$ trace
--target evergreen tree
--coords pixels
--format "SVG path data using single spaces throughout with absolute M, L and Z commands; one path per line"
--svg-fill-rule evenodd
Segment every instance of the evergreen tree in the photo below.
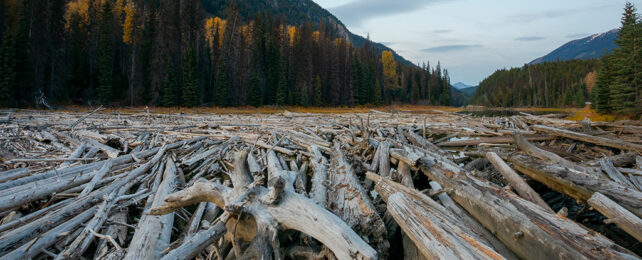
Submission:
M 219 68 L 218 75 L 218 79 L 216 83 L 216 105 L 220 107 L 226 107 L 227 105 L 228 93 L 228 81 L 227 72 L 225 64 L 225 62 L 221 62 L 221 64 L 217 67 Z
M 419 100 L 420 96 L 419 87 L 416 81 L 413 80 L 412 82 L 411 97 L 412 102 L 415 103 Z
M 379 80 L 376 80 L 376 82 L 374 86 L 374 105 L 375 105 L 379 106 L 383 104 L 382 95 L 381 85 Z
M 363 96 L 363 89 L 362 91 L 363 85 L 362 70 L 361 63 L 358 56 L 356 54 L 353 58 L 352 71 L 353 75 L 352 76 L 352 83 L 354 103 L 358 105 L 366 104 L 367 100 L 363 100 L 368 97 Z
M 175 68 L 171 62 L 167 66 L 165 78 L 163 82 L 163 92 L 162 105 L 166 107 L 176 106 L 177 104 L 176 99 L 177 101 L 177 84 L 176 73 Z
M 198 93 L 199 83 L 196 58 L 196 54 L 194 48 L 190 47 L 186 51 L 184 55 L 183 62 L 183 76 L 182 99 L 182 105 L 190 107 L 198 106 Z
M 443 85 L 440 97 L 440 104 L 443 105 L 450 105 L 450 90 L 451 92 L 450 82 L 447 70 L 444 70 L 444 78 Z
M 597 80 L 596 85 L 592 92 L 593 96 L 592 103 L 594 109 L 601 113 L 607 113 L 611 112 L 610 100 L 611 100 L 609 88 L 613 81 L 612 69 L 611 62 L 611 55 L 604 55 L 601 60 L 600 68 L 597 75 Z
M 613 59 L 614 81 L 610 88 L 610 93 L 612 100 L 612 107 L 616 112 L 625 113 L 630 113 L 634 111 L 636 100 L 636 93 L 639 87 L 636 78 L 636 72 L 639 68 L 641 63 L 637 56 L 638 48 L 642 47 L 642 42 L 637 27 L 638 19 L 635 7 L 629 2 L 627 2 L 623 13 L 622 24 L 616 43 L 618 47 L 614 52 Z
M 250 85 L 250 91 L 248 99 L 249 104 L 252 106 L 256 107 L 260 107 L 262 104 L 262 96 L 260 84 L 258 76 L 255 70 L 253 68 L 250 75 L 249 83 Z
M 5 34 L 0 51 L 0 107 L 7 107 L 12 105 L 12 94 L 16 89 L 15 57 L 15 45 L 9 34 Z
M 98 97 L 102 104 L 106 104 L 110 102 L 112 97 L 113 79 L 113 64 L 114 60 L 113 55 L 113 40 L 112 36 L 113 16 L 112 7 L 110 1 L 105 1 L 102 6 L 99 23 L 98 62 Z
M 276 89 L 276 104 L 280 106 L 282 106 L 286 104 L 287 94 L 287 70 L 285 62 L 285 59 L 282 58 L 279 64 L 278 81 L 278 83 Z
M 322 88 L 321 80 L 319 76 L 317 76 L 315 80 L 315 91 L 314 102 L 314 106 L 319 107 L 323 106 Z

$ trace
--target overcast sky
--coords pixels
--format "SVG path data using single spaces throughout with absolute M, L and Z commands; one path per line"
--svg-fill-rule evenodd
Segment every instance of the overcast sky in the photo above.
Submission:
M 470 85 L 475 85 L 496 70 L 501 68 L 518 67 L 550 52 L 568 41 L 607 31 L 619 27 L 621 15 L 626 0 L 313 0 L 343 21 L 352 32 L 365 36 L 369 33 L 372 40 L 386 44 L 407 59 L 415 63 L 429 61 L 434 67 L 438 60 L 448 69 L 453 83 L 460 81 Z M 638 9 L 642 8 L 642 0 L 631 0 Z

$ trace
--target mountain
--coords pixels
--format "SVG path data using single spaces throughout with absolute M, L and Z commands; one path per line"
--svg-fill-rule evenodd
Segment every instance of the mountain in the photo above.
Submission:
M 472 87 L 460 89 L 459 90 L 466 98 L 468 100 L 474 96 L 478 87 L 479 86 L 475 86 L 473 87 Z
M 614 29 L 607 32 L 597 34 L 584 38 L 572 41 L 565 44 L 545 56 L 533 60 L 530 64 L 538 64 L 546 62 L 551 62 L 561 60 L 579 59 L 583 60 L 599 58 L 603 55 L 611 51 L 616 48 L 615 40 L 618 35 L 619 29 Z
M 452 86 L 457 89 L 459 90 L 467 88 L 470 88 L 474 86 L 466 85 L 467 84 L 460 82 L 458 82 L 452 85 Z
M 355 47 L 359 47 L 365 44 L 367 39 L 359 35 L 351 33 L 343 23 L 336 17 L 328 11 L 311 0 L 201 0 L 206 11 L 211 14 L 220 17 L 226 17 L 225 9 L 233 3 L 236 4 L 243 20 L 253 19 L 259 13 L 263 14 L 268 13 L 273 16 L 279 15 L 285 17 L 287 25 L 300 25 L 310 22 L 317 26 L 322 21 L 336 27 L 338 34 L 349 40 Z M 400 61 L 406 65 L 414 65 L 413 63 L 400 56 L 392 49 L 380 43 L 373 42 L 374 48 L 380 51 L 392 51 L 396 60 Z
M 454 106 L 463 106 L 468 104 L 471 98 L 475 95 L 477 88 L 477 86 L 472 87 L 464 84 L 464 83 L 459 82 L 452 85 L 451 86 L 451 105 Z

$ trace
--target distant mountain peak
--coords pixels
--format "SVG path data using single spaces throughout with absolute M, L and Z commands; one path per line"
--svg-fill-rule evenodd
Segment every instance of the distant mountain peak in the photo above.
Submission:
M 617 47 L 615 43 L 619 30 L 620 29 L 614 29 L 609 31 L 592 35 L 584 38 L 571 41 L 563 45 L 545 56 L 538 58 L 528 64 L 537 64 L 547 62 L 553 62 L 559 60 L 581 59 L 583 60 L 599 58 L 605 54 L 610 52 Z
M 472 87 L 474 87 L 461 82 L 457 82 L 457 83 L 451 85 L 458 90 Z

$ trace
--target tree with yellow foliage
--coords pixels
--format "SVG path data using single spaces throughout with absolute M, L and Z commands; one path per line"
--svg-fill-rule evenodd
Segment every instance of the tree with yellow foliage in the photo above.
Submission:
M 385 87 L 388 88 L 395 89 L 399 88 L 398 82 L 397 69 L 397 65 L 394 58 L 392 51 L 383 51 L 382 56 L 383 74 Z
M 125 4 L 123 9 L 125 13 L 125 19 L 123 25 L 123 42 L 131 47 L 131 72 L 129 82 L 130 102 L 130 106 L 134 106 L 134 89 L 135 79 L 136 57 L 136 43 L 138 30 L 137 29 L 137 9 L 134 2 L 132 0 L 128 0 Z

